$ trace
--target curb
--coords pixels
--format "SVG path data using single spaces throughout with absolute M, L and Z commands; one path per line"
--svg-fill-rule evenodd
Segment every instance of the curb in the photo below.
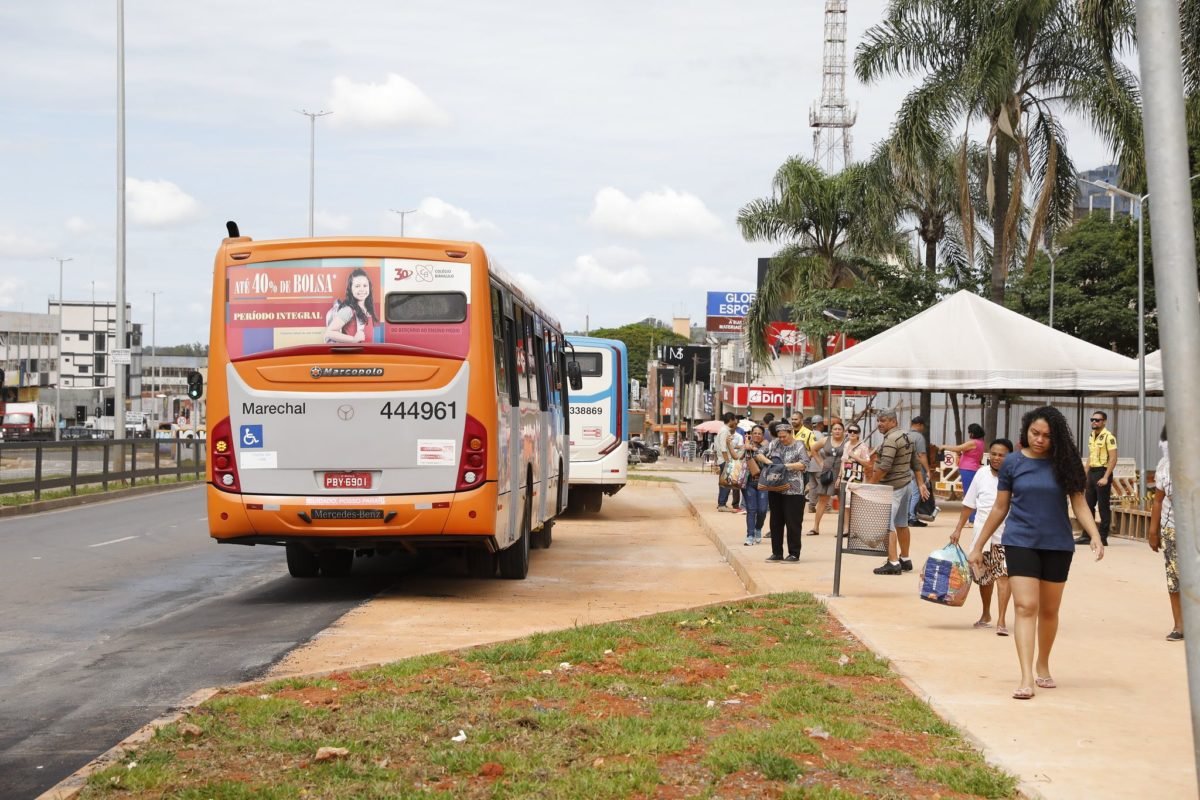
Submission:
M 151 740 L 158 730 L 179 720 L 193 709 L 209 699 L 219 692 L 220 688 L 205 688 L 191 694 L 165 715 L 149 722 L 114 746 L 38 796 L 35 800 L 70 800 L 78 796 L 86 784 L 90 776 L 120 761 L 130 752 L 135 752 L 141 744 Z
M 156 484 L 119 489 L 33 502 L 15 506 L 0 507 L 0 518 L 20 516 L 65 508 L 70 508 L 89 504 L 190 487 L 204 484 L 206 480 L 202 478 L 174 482 L 166 484 Z
M 707 537 L 730 566 L 750 595 L 755 596 L 762 595 L 764 591 L 738 558 L 734 557 L 728 546 L 703 518 L 698 510 L 680 488 L 678 484 L 670 484 L 676 494 L 686 506 L 693 517 Z

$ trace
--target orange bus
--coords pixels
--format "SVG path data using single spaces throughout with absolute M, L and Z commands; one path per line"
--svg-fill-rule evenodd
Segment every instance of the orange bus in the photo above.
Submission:
M 566 508 L 569 461 L 567 382 L 580 384 L 576 365 L 567 366 L 560 324 L 496 267 L 478 243 L 384 238 L 328 238 L 252 241 L 231 224 L 215 258 L 207 398 L 207 506 L 210 534 L 220 543 L 283 545 L 292 576 L 346 575 L 357 553 L 463 549 L 470 575 L 524 579 L 531 547 L 550 547 L 554 519 Z

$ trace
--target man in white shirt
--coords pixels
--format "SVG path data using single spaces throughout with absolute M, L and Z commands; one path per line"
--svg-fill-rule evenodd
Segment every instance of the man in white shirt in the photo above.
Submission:
M 976 474 L 963 500 L 963 505 L 957 525 L 950 537 L 951 542 L 958 543 L 963 529 L 972 513 L 976 515 L 973 540 L 967 550 L 972 549 L 990 514 L 995 503 L 998 490 L 998 476 L 1005 457 L 1013 451 L 1013 445 L 1009 439 L 999 438 L 992 441 L 988 449 L 986 468 L 981 468 Z M 984 557 L 985 574 L 975 576 L 978 582 L 983 610 L 980 618 L 972 627 L 985 628 L 992 626 L 990 607 L 993 581 L 999 586 L 996 634 L 1002 636 L 1008 636 L 1005 617 L 1010 594 L 1002 541 L 1003 521 L 991 539 L 993 543 Z
M 724 427 L 717 433 L 714 444 L 714 452 L 716 460 L 719 485 L 718 496 L 718 510 L 723 512 L 736 511 L 739 505 L 740 495 L 736 495 L 732 507 L 727 506 L 729 499 L 731 487 L 720 485 L 720 478 L 726 461 L 739 458 L 742 445 L 740 435 L 737 431 L 737 417 L 731 412 L 726 412 L 722 417 Z

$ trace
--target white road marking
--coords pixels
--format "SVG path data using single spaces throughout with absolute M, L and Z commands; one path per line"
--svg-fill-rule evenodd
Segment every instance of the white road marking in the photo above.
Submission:
M 138 538 L 138 536 L 134 535 L 94 544 L 88 546 L 94 548 L 127 541 Z

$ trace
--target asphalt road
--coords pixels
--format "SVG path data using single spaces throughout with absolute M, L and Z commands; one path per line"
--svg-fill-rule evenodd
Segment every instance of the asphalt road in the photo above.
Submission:
M 290 650 L 399 579 L 395 564 L 357 562 L 352 579 L 299 581 L 288 578 L 282 548 L 219 546 L 208 537 L 202 486 L 0 521 L 0 798 L 34 797 L 200 688 L 257 678 Z

